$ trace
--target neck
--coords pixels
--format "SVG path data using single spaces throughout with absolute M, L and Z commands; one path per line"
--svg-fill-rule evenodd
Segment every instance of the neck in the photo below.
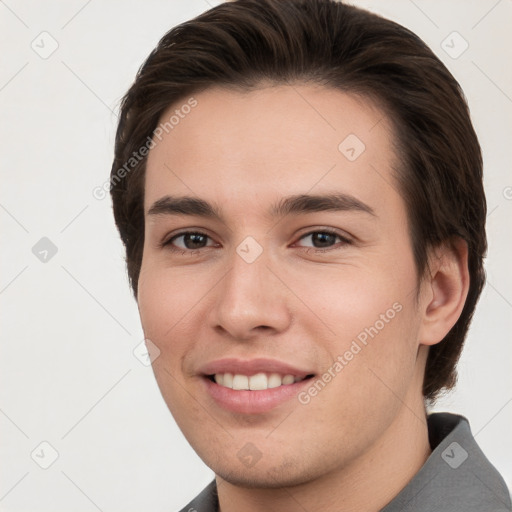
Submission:
M 392 423 L 375 442 L 348 467 L 343 468 L 297 486 L 277 489 L 244 488 L 233 485 L 217 476 L 217 484 L 220 508 L 221 512 L 233 512 L 241 510 L 245 512 L 254 512 L 278 510 L 282 512 L 301 510 L 322 510 L 326 512 L 354 512 L 364 510 L 368 512 L 377 512 L 387 505 L 410 481 L 423 465 L 431 454 L 431 449 L 429 443 L 425 409 L 422 398 L 411 400 L 406 398 L 399 412 Z

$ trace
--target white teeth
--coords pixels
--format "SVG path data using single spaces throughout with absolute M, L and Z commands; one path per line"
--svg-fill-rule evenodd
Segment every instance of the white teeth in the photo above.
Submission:
M 269 376 L 268 383 L 268 388 L 273 388 L 278 387 L 282 385 L 282 380 L 281 375 L 274 373 L 273 373 Z
M 225 373 L 223 376 L 223 382 L 222 384 L 224 387 L 233 388 L 233 374 L 229 373 Z
M 235 374 L 233 377 L 233 384 L 232 388 L 235 390 L 249 390 L 249 379 L 246 375 Z
M 266 374 L 261 372 L 250 377 L 242 374 L 222 373 L 214 374 L 214 380 L 218 385 L 236 390 L 263 390 L 275 388 L 284 385 L 288 385 L 304 380 L 300 377 L 296 377 L 291 374 L 281 375 L 277 373 Z
M 282 384 L 284 385 L 288 385 L 294 383 L 294 379 L 295 380 L 293 375 L 288 374 L 283 377 Z
M 268 388 L 267 383 L 268 383 L 268 379 L 265 373 L 259 373 L 255 375 L 254 375 L 249 378 L 249 389 L 252 390 L 264 390 Z

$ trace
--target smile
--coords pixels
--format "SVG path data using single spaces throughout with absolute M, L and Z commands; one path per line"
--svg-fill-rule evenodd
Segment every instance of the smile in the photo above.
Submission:
M 290 402 L 296 404 L 294 400 L 301 391 L 310 384 L 309 380 L 316 375 L 313 371 L 294 366 L 284 362 L 272 359 L 262 358 L 247 360 L 236 358 L 224 358 L 206 364 L 199 369 L 204 392 L 212 399 L 212 406 L 219 407 L 225 411 L 246 414 L 259 414 L 271 411 L 279 406 Z
M 295 376 L 292 374 L 287 374 L 283 375 L 278 373 L 271 373 L 269 374 L 261 372 L 250 376 L 242 374 L 234 374 L 226 372 L 227 373 L 218 373 L 209 377 L 220 386 L 235 390 L 248 390 L 257 391 L 271 389 L 296 383 L 301 381 L 308 377 Z

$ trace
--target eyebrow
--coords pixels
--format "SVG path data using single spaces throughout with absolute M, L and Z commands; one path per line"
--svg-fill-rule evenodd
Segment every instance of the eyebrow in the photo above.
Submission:
M 316 212 L 331 211 L 349 211 L 362 212 L 376 217 L 374 210 L 368 205 L 351 195 L 343 193 L 331 193 L 329 194 L 315 195 L 301 194 L 284 197 L 270 207 L 267 213 L 271 218 L 305 214 Z M 154 202 L 147 214 L 152 216 L 163 215 L 187 215 L 208 218 L 224 222 L 221 208 L 201 198 L 189 196 L 172 196 L 168 195 Z

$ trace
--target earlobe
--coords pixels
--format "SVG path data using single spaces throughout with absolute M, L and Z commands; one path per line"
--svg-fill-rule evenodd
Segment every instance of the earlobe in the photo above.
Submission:
M 430 274 L 423 284 L 426 289 L 423 295 L 425 298 L 421 306 L 423 314 L 419 340 L 420 344 L 433 345 L 441 341 L 455 324 L 460 316 L 465 303 L 469 288 L 468 251 L 466 242 L 459 237 L 442 246 L 435 249 L 429 258 Z

